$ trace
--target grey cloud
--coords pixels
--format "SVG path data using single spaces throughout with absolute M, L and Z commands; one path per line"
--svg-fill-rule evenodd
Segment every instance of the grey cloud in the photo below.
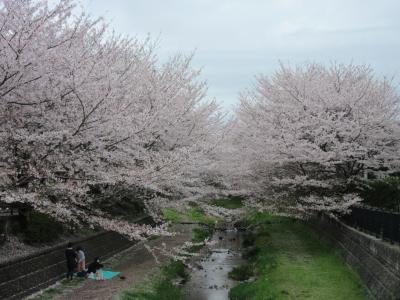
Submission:
M 253 82 L 254 76 L 262 72 L 268 74 L 277 67 L 279 59 L 295 63 L 314 60 L 324 63 L 332 61 L 363 63 L 371 64 L 379 74 L 396 74 L 400 69 L 400 62 L 396 59 L 400 49 L 399 33 L 400 23 L 398 16 L 400 9 L 400 2 L 395 0 L 351 0 L 267 0 L 190 0 L 141 0 L 82 0 L 83 7 L 94 15 L 106 15 L 115 31 L 134 36 L 145 37 L 149 32 L 154 38 L 161 34 L 158 51 L 161 62 L 175 52 L 190 54 L 196 49 L 193 63 L 195 67 L 203 67 L 203 78 L 209 80 L 209 97 L 218 97 L 228 108 L 237 98 L 237 94 Z

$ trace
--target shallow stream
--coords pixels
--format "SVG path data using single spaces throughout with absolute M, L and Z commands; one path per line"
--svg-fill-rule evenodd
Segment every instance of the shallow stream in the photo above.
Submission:
M 222 300 L 229 299 L 228 296 L 229 291 L 237 282 L 228 278 L 228 273 L 234 267 L 243 263 L 241 256 L 242 246 L 242 242 L 245 233 L 240 231 L 232 230 L 217 231 L 212 238 L 215 244 L 210 247 L 210 252 L 201 259 L 197 261 L 194 272 L 192 271 L 190 280 L 184 286 L 185 300 Z

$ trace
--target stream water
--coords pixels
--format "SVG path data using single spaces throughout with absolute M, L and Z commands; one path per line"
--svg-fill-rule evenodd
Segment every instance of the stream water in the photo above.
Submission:
M 234 267 L 239 265 L 243 262 L 241 257 L 242 245 L 242 241 L 244 236 L 244 232 L 233 230 L 228 230 L 224 231 L 217 231 L 212 238 L 215 244 L 211 246 L 209 253 L 197 262 L 195 270 L 192 271 L 190 280 L 186 283 L 184 288 L 185 300 L 221 300 L 228 299 L 228 295 L 230 288 L 237 284 L 237 282 L 228 278 L 228 273 Z

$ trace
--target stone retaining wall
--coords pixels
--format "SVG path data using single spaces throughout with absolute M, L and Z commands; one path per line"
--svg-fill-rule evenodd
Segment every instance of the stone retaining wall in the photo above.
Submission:
M 66 268 L 65 251 L 67 243 L 63 243 L 53 247 L 16 260 L 0 264 L 0 299 L 21 299 L 24 297 L 49 286 L 66 275 Z M 86 259 L 89 263 L 94 257 L 99 256 L 103 259 L 107 258 L 133 245 L 133 242 L 114 232 L 102 232 L 93 236 L 83 238 L 73 241 L 74 246 L 81 245 L 86 251 Z M 148 223 L 150 218 L 146 217 L 137 221 L 140 223 Z
M 337 220 L 325 215 L 322 215 L 309 221 L 320 232 L 333 238 L 343 250 L 345 260 L 351 266 L 357 270 L 373 297 L 380 300 L 400 300 L 400 247 L 397 245 L 392 245 L 352 228 Z

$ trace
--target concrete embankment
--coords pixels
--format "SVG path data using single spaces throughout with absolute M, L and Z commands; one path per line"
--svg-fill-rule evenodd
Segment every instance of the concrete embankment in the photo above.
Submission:
M 309 221 L 313 227 L 323 234 L 333 239 L 343 250 L 343 255 L 347 263 L 357 271 L 370 292 L 376 299 L 383 300 L 400 300 L 400 247 L 397 245 L 392 245 L 374 237 L 366 234 L 346 225 L 337 219 L 331 218 L 325 215 L 322 215 Z
M 67 241 L 45 250 L 30 254 L 30 255 L 0 264 L 0 299 L 20 299 L 24 297 L 49 286 L 64 276 L 66 271 L 65 252 Z M 80 245 L 86 250 L 88 262 L 98 255 L 104 258 L 109 257 L 133 245 L 133 242 L 114 232 L 102 232 L 92 236 L 79 239 L 72 241 L 75 245 Z M 138 223 L 146 223 L 150 222 L 149 216 L 145 216 L 137 220 Z

